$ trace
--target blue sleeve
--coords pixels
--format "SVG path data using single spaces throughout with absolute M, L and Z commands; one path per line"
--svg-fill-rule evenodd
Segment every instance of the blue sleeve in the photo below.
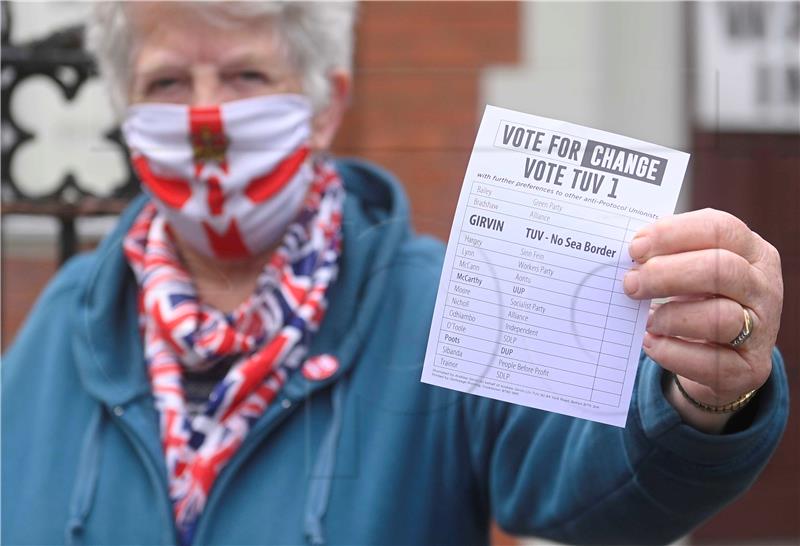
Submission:
M 0 512 L 0 543 L 53 543 L 53 537 L 62 537 L 66 527 L 76 461 L 81 444 L 75 441 L 75 433 L 88 421 L 89 411 L 95 407 L 82 388 L 72 354 L 73 322 L 81 286 L 84 282 L 86 257 L 80 256 L 63 266 L 41 294 L 2 360 L 0 419 L 2 438 L 0 448 L 3 476 L 0 486 L 3 508 Z M 57 480 L 55 485 L 44 485 L 49 478 Z M 31 521 L 38 522 L 31 528 Z
M 788 386 L 780 354 L 774 350 L 772 375 L 752 403 L 753 420 L 741 431 L 720 435 L 706 435 L 684 424 L 662 394 L 662 369 L 648 357 L 642 357 L 626 429 L 619 428 L 471 396 L 463 400 L 472 458 L 499 526 L 515 535 L 534 535 L 558 541 L 583 544 L 665 544 L 683 535 L 749 488 L 777 447 L 788 417 Z

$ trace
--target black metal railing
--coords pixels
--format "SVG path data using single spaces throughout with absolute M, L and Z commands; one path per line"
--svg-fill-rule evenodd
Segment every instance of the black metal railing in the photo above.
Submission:
M 11 107 L 14 94 L 25 80 L 34 76 L 45 76 L 59 88 L 68 102 L 74 100 L 83 86 L 97 75 L 95 62 L 83 47 L 83 26 L 68 27 L 55 32 L 43 39 L 21 44 L 10 43 L 12 19 L 13 14 L 9 2 L 2 2 L 2 50 L 0 54 L 0 65 L 2 88 L 0 103 L 2 110 L 2 153 L 0 158 L 2 207 L 3 215 L 23 214 L 51 216 L 60 222 L 59 255 L 62 262 L 77 251 L 79 244 L 75 222 L 79 217 L 118 214 L 138 191 L 138 184 L 129 166 L 127 166 L 127 179 L 106 195 L 94 195 L 71 171 L 64 172 L 56 188 L 47 194 L 30 195 L 14 178 L 12 167 L 16 153 L 25 142 L 38 138 L 36 134 L 26 131 L 18 121 L 19 112 L 14 112 Z M 121 153 L 128 157 L 119 129 L 115 129 L 98 137 L 110 145 L 119 147 Z

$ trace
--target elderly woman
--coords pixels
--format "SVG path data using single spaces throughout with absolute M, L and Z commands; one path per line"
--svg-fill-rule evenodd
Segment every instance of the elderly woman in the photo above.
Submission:
M 773 351 L 782 301 L 780 264 L 776 251 L 733 216 L 705 210 L 662 220 L 642 230 L 629 249 L 641 266 L 625 278 L 625 290 L 634 298 L 678 296 L 652 312 L 627 429 L 619 429 L 428 386 L 418 380 L 443 253 L 441 244 L 412 234 L 402 187 L 383 171 L 364 163 L 335 161 L 326 155 L 347 103 L 351 84 L 352 4 L 249 3 L 98 4 L 88 37 L 124 116 L 123 131 L 146 196 L 136 200 L 98 249 L 67 264 L 42 296 L 3 365 L 3 542 L 10 544 L 274 544 L 329 543 L 469 544 L 486 542 L 491 518 L 510 532 L 573 542 L 666 542 L 686 532 L 749 486 L 774 450 L 786 421 L 787 388 L 779 355 Z

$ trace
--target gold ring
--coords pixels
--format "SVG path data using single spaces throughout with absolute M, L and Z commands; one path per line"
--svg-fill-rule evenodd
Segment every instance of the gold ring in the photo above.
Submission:
M 744 325 L 742 329 L 739 333 L 733 340 L 729 342 L 730 346 L 735 349 L 741 346 L 752 335 L 754 322 L 749 310 L 743 306 L 742 307 L 744 318 Z

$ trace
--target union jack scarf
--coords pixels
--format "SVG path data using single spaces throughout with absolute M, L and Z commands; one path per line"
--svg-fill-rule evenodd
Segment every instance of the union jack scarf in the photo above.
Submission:
M 333 166 L 321 161 L 315 164 L 315 176 L 301 209 L 259 277 L 254 293 L 229 315 L 199 301 L 192 279 L 182 264 L 167 222 L 151 203 L 145 206 L 126 236 L 123 249 L 139 283 L 139 318 L 144 340 L 145 357 L 160 422 L 161 435 L 178 534 L 182 545 L 191 544 L 193 533 L 215 479 L 243 441 L 245 436 L 307 354 L 311 334 L 317 331 L 326 309 L 326 290 L 335 277 L 341 246 L 341 209 L 345 191 Z M 188 413 L 182 378 L 183 370 L 203 371 L 233 356 L 234 362 L 222 381 L 215 386 L 203 410 L 193 418 Z

